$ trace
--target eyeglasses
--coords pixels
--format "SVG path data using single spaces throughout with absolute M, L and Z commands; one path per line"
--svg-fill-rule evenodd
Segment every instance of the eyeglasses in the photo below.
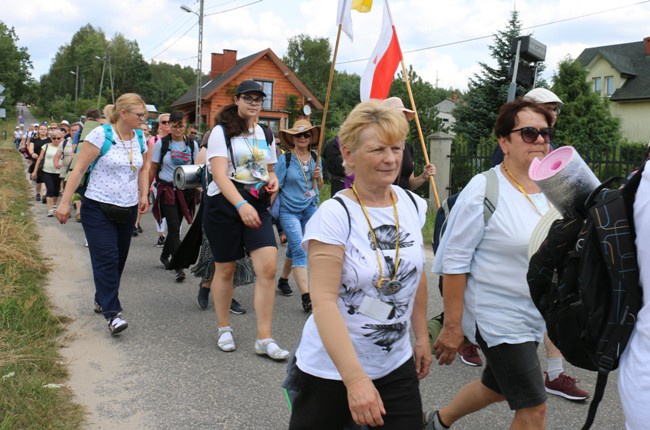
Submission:
M 168 125 L 169 123 L 169 121 L 160 121 L 160 124 L 163 125 Z
M 131 113 L 135 115 L 141 120 L 147 119 L 146 118 L 146 113 L 138 113 L 130 111 L 128 112 Z
M 294 138 L 304 138 L 309 139 L 312 137 L 312 133 L 310 132 L 302 132 L 304 133 L 299 133 L 294 135 Z
M 251 97 L 247 95 L 242 95 L 240 98 L 246 103 L 250 105 L 257 104 L 262 104 L 266 98 L 262 97 L 256 97 L 258 98 Z
M 185 129 L 185 125 L 173 125 L 171 126 L 170 127 L 170 128 L 176 130 L 180 130 Z
M 521 134 L 522 140 L 527 143 L 535 143 L 539 135 L 541 135 L 545 143 L 551 143 L 554 137 L 555 129 L 552 127 L 543 128 L 539 130 L 533 127 L 522 127 L 522 128 L 511 130 L 510 134 L 519 131 Z
M 64 138 L 60 137 L 51 137 L 51 140 L 61 140 Z
M 191 135 L 195 135 L 198 133 L 196 132 L 192 131 L 188 133 Z

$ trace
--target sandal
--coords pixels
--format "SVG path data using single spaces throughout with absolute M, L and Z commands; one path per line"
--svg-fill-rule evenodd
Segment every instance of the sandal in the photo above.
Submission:
M 289 351 L 281 349 L 277 344 L 272 338 L 261 340 L 257 340 L 255 344 L 255 350 L 256 354 L 261 355 L 266 355 L 272 359 L 278 361 L 287 359 L 291 353 Z
M 232 335 L 233 331 L 231 327 L 218 327 L 218 337 L 217 344 L 220 350 L 226 352 L 230 352 L 236 350 L 236 346 Z

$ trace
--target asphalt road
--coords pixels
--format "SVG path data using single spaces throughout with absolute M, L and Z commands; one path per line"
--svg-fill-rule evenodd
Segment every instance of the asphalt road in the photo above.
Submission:
M 93 286 L 90 265 L 81 224 L 73 222 L 61 226 L 54 218 L 44 217 L 45 206 L 35 202 L 34 211 L 37 223 L 60 240 L 43 248 L 47 255 L 54 256 L 65 247 L 72 247 L 82 269 L 68 271 L 57 265 L 53 274 L 80 288 L 68 297 L 72 313 L 83 315 L 76 329 L 91 337 L 101 340 L 96 347 L 105 349 L 78 354 L 77 361 L 89 360 L 86 369 L 112 368 L 109 375 L 93 382 L 91 397 L 77 392 L 77 400 L 87 405 L 90 412 L 89 429 L 286 429 L 290 413 L 280 385 L 285 375 L 285 365 L 254 354 L 255 326 L 252 285 L 238 288 L 235 295 L 249 313 L 231 316 L 238 350 L 230 353 L 221 352 L 216 345 L 216 319 L 212 305 L 205 311 L 196 306 L 197 280 L 190 275 L 183 283 L 175 283 L 172 272 L 164 271 L 158 260 L 161 249 L 154 246 L 156 239 L 153 216 L 147 213 L 142 222 L 145 232 L 133 239 L 120 294 L 129 328 L 119 336 L 111 337 L 102 317 L 92 315 Z M 481 368 L 471 368 L 457 361 L 451 366 L 433 365 L 431 373 L 420 385 L 425 409 L 441 407 L 448 402 L 462 385 L 480 376 Z M 285 348 L 294 348 L 307 316 L 302 310 L 298 293 L 291 297 L 276 296 L 273 337 Z M 549 395 L 547 419 L 549 429 L 580 429 L 587 413 L 588 402 L 573 402 Z M 464 418 L 454 425 L 453 429 L 504 429 L 509 427 L 513 414 L 504 404 L 497 404 Z M 593 429 L 624 429 L 624 423 L 616 387 L 616 373 L 612 373 Z M 596 374 L 565 365 L 568 373 L 578 378 L 582 387 L 593 393 Z M 436 315 L 442 306 L 434 276 L 429 281 L 429 316 Z M 278 274 L 282 263 L 285 247 L 281 244 L 278 261 Z M 433 254 L 428 251 L 427 266 L 429 271 Z M 539 353 L 544 364 L 543 346 Z M 72 375 L 73 379 L 90 375 Z

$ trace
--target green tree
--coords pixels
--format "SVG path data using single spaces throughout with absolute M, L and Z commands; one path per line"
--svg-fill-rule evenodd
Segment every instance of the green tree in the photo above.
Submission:
M 454 129 L 456 133 L 465 135 L 471 147 L 476 147 L 482 138 L 490 136 L 499 108 L 507 99 L 509 83 L 508 74 L 513 57 L 511 50 L 511 41 L 521 35 L 521 25 L 518 18 L 518 11 L 513 11 L 507 23 L 505 30 L 497 32 L 494 36 L 494 42 L 489 48 L 491 57 L 496 61 L 496 66 L 491 66 L 486 63 L 480 62 L 481 72 L 469 79 L 468 90 L 454 111 L 456 122 Z M 518 85 L 516 89 L 516 96 L 522 95 L 529 90 Z M 537 68 L 538 77 L 543 70 L 543 65 Z M 543 81 L 538 81 L 538 85 L 546 85 Z
M 587 71 L 578 62 L 570 58 L 566 58 L 558 64 L 558 71 L 553 77 L 554 84 L 552 90 L 565 102 L 556 124 L 556 140 L 560 145 L 572 145 L 583 155 L 602 154 L 612 149 L 621 142 L 620 119 L 612 116 L 608 105 L 609 101 L 592 91 L 586 79 Z
M 331 66 L 332 48 L 327 38 L 313 38 L 307 35 L 301 34 L 289 39 L 286 53 L 283 57 L 284 62 L 296 75 L 300 80 L 322 103 L 325 99 Z
M 26 48 L 17 46 L 18 38 L 13 27 L 9 28 L 0 20 L 0 83 L 6 88 L 3 94 L 6 98 L 2 106 L 11 106 L 28 94 L 31 77 L 30 71 L 33 67 L 28 53 Z

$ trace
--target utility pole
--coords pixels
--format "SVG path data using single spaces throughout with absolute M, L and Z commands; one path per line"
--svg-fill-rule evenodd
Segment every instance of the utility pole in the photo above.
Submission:
M 102 72 L 100 82 L 98 94 L 97 109 L 101 108 L 100 107 L 101 94 L 103 85 L 104 76 L 106 63 L 107 54 L 106 52 L 103 61 Z M 101 59 L 100 57 L 96 56 L 97 59 Z
M 199 28 L 198 45 L 198 49 L 196 77 L 196 94 L 195 117 L 195 122 L 199 127 L 201 120 L 201 80 L 202 58 L 203 30 L 204 6 L 204 0 L 200 0 L 199 12 L 198 13 L 194 11 L 187 5 L 181 5 L 180 7 L 183 11 L 197 15 Z

